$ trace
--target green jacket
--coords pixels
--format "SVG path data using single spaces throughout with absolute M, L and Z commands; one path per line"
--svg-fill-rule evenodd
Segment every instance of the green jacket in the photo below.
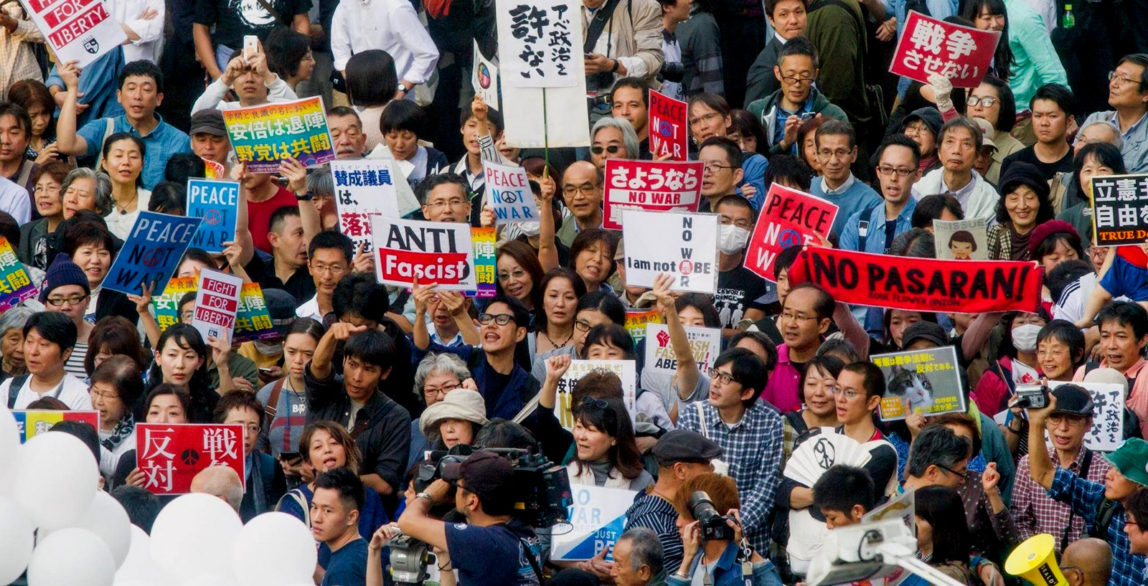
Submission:
M 775 91 L 767 97 L 750 103 L 745 109 L 758 118 L 765 130 L 765 140 L 768 146 L 770 154 L 781 153 L 780 142 L 777 138 L 779 129 L 778 112 L 782 89 Z M 817 113 L 827 117 L 843 121 L 848 121 L 845 111 L 835 105 L 823 94 L 813 86 L 806 107 L 802 111 Z

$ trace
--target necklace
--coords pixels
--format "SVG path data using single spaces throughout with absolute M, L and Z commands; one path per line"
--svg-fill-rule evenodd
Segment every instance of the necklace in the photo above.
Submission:
M 571 340 L 573 336 L 573 332 L 560 344 L 554 342 L 548 335 L 547 331 L 540 331 L 541 335 L 555 348 L 562 348 L 566 346 Z

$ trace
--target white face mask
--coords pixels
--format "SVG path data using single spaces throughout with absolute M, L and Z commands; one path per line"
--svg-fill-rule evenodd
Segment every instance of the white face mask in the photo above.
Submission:
M 283 343 L 279 342 L 271 344 L 262 341 L 257 340 L 253 341 L 253 345 L 260 354 L 266 356 L 273 356 L 283 353 Z
M 1026 324 L 1012 329 L 1011 334 L 1011 338 L 1014 346 L 1018 351 L 1027 352 L 1035 351 L 1037 347 L 1037 340 L 1038 334 L 1042 327 L 1034 324 Z
M 539 236 L 540 231 L 540 222 L 519 222 L 519 228 L 523 234 L 529 237 Z
M 740 253 L 746 246 L 751 233 L 747 230 L 730 224 L 728 225 L 721 225 L 719 229 L 718 246 L 719 250 L 724 254 L 733 255 Z

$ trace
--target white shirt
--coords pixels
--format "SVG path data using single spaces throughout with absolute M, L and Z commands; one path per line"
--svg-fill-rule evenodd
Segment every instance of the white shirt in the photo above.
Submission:
M 93 410 L 87 386 L 79 379 L 69 374 L 65 373 L 59 385 L 42 394 L 34 391 L 30 388 L 31 376 L 28 377 L 19 391 L 13 409 L 19 410 L 26 409 L 28 405 L 34 401 L 46 396 L 50 396 L 58 399 L 68 406 L 70 410 Z M 6 400 L 9 394 L 11 385 L 15 378 L 11 378 L 0 384 L 0 396 Z
M 145 60 L 156 64 L 163 44 L 163 33 L 165 21 L 165 4 L 163 0 L 109 0 L 104 3 L 112 18 L 117 22 L 124 24 L 139 36 L 139 40 L 131 41 L 122 46 L 124 63 L 140 60 Z M 145 21 L 138 18 L 148 10 L 154 10 L 157 14 L 152 18 Z
M 435 70 L 439 55 L 438 50 L 426 29 L 419 19 L 411 3 L 405 0 L 344 0 L 338 4 L 333 17 L 331 36 L 331 48 L 335 70 L 343 71 L 352 54 L 371 49 L 385 50 L 394 59 L 397 78 L 417 84 L 425 83 Z
M 21 226 L 31 221 L 31 201 L 26 189 L 4 177 L 0 177 L 0 210 L 10 214 Z
M 304 318 L 311 318 L 320 323 L 324 322 L 320 311 L 316 293 L 316 295 L 297 308 L 296 313 L 297 317 Z
M 224 97 L 231 88 L 223 83 L 221 76 L 209 85 L 193 105 L 192 114 L 202 110 L 215 108 L 224 111 L 244 107 L 237 101 L 224 101 Z M 268 86 L 267 103 L 273 103 L 297 100 L 297 96 L 291 88 L 277 75 L 275 81 Z
M 108 229 L 111 233 L 121 240 L 127 240 L 140 212 L 147 209 L 150 202 L 151 191 L 141 188 L 137 188 L 137 198 L 136 209 L 130 212 L 122 213 L 118 209 L 113 209 L 104 219 Z

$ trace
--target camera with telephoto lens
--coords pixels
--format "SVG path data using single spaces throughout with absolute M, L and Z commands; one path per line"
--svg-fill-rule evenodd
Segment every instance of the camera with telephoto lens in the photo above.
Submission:
M 435 555 L 429 552 L 429 544 L 399 532 L 387 542 L 390 552 L 389 559 L 392 579 L 394 584 L 423 584 L 428 578 L 427 569 L 431 563 L 437 563 Z
M 671 62 L 668 61 L 664 63 L 659 72 L 659 78 L 663 81 L 682 84 L 684 77 L 684 65 L 681 61 Z
M 707 493 L 703 491 L 695 491 L 690 496 L 688 503 L 689 509 L 693 517 L 698 521 L 702 534 L 702 539 L 706 541 L 715 540 L 731 540 L 735 538 L 734 529 L 727 524 L 727 519 L 737 521 L 732 516 L 721 516 Z
M 1014 406 L 1025 409 L 1042 409 L 1048 406 L 1049 389 L 1045 386 L 1041 384 L 1025 384 L 1016 386 L 1016 392 L 1017 398 Z

